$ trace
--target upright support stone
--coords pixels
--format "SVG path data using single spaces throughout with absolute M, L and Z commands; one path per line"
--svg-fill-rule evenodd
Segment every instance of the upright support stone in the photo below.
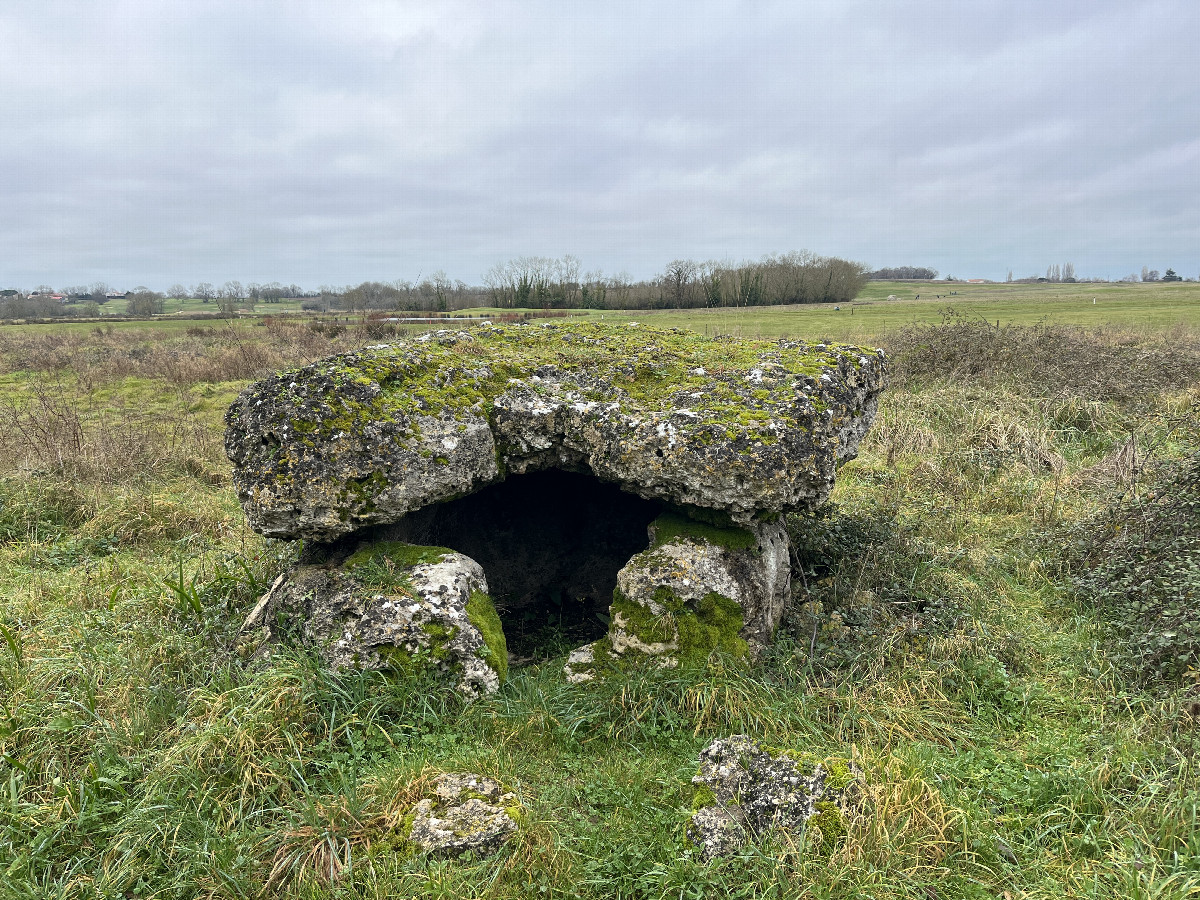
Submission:
M 480 566 L 468 556 L 441 548 L 389 543 L 365 546 L 338 565 L 299 565 L 279 578 L 246 619 L 241 632 L 242 645 L 251 653 L 267 656 L 273 643 L 284 642 L 315 647 L 329 666 L 335 669 L 383 669 L 439 675 L 470 699 L 496 691 L 507 671 L 507 652 L 497 614 L 488 595 L 486 578 Z
M 782 522 L 759 523 L 747 528 L 716 528 L 668 513 L 650 525 L 651 548 L 634 556 L 618 575 L 618 584 L 610 610 L 609 635 L 572 653 L 564 670 L 569 681 L 581 683 L 603 676 L 605 672 L 645 663 L 666 668 L 703 663 L 715 651 L 738 657 L 755 655 L 765 646 L 777 626 L 790 589 L 790 566 L 787 534 Z

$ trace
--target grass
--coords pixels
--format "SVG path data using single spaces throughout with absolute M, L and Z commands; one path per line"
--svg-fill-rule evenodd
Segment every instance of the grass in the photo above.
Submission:
M 889 348 L 896 374 L 858 459 L 842 468 L 831 506 L 820 518 L 795 519 L 797 590 L 771 652 L 753 667 L 715 656 L 701 672 L 635 675 L 627 682 L 581 687 L 564 683 L 560 659 L 515 669 L 499 694 L 469 706 L 421 681 L 326 673 L 305 655 L 284 653 L 262 668 L 242 665 L 235 631 L 266 585 L 294 558 L 295 548 L 250 534 L 225 476 L 219 419 L 225 402 L 259 372 L 375 340 L 370 334 L 239 324 L 235 331 L 4 329 L 0 357 L 0 653 L 0 897 L 837 897 L 1186 898 L 1200 895 L 1200 725 L 1195 671 L 1157 682 L 1122 664 L 1119 641 L 1087 598 L 1075 595 L 1062 548 L 1070 529 L 1112 507 L 1141 482 L 1125 450 L 1132 436 L 1141 459 L 1180 460 L 1198 451 L 1200 390 L 1193 300 L 1143 329 L 1134 318 L 1104 330 L 996 327 L 994 315 L 914 327 L 923 298 L 873 337 Z M 849 756 L 866 772 L 866 797 L 843 842 L 829 853 L 784 839 L 705 865 L 683 838 L 698 751 L 713 738 L 738 732 L 822 756 Z M 518 837 L 493 858 L 455 862 L 409 857 L 395 829 L 437 770 L 473 769 L 514 787 L 527 813 Z M 792 334 L 833 319 L 829 311 L 754 311 L 758 329 L 793 315 Z M 1034 323 L 1045 296 L 1011 301 Z M 703 329 L 706 313 L 654 314 Z M 1147 298 L 1172 299 L 1166 286 L 1132 285 Z
M 659 316 L 677 325 L 713 334 L 726 333 L 744 337 L 809 336 L 851 343 L 866 342 L 906 325 L 939 323 L 948 307 L 967 316 L 1002 325 L 1032 325 L 1040 322 L 1143 331 L 1164 331 L 1180 326 L 1194 330 L 1200 326 L 1200 283 L 1163 284 L 1102 284 L 982 285 L 897 282 L 869 282 L 858 299 L 835 310 L 835 304 L 676 311 L 615 311 L 590 314 L 609 320 L 657 322 Z M 885 299 L 894 294 L 898 300 Z
M 612 321 L 655 320 L 708 333 L 727 333 L 747 337 L 809 336 L 852 343 L 865 342 L 907 325 L 938 323 L 949 306 L 966 316 L 1001 325 L 1066 324 L 1141 332 L 1161 332 L 1180 327 L 1193 330 L 1200 326 L 1200 283 L 986 284 L 919 282 L 868 282 L 857 299 L 836 309 L 834 304 L 689 310 L 579 310 L 577 316 Z M 61 322 L 48 325 L 2 324 L 0 336 L 23 332 L 44 333 L 48 330 L 87 335 L 99 326 L 105 329 L 165 332 L 176 336 L 198 325 L 189 315 L 216 313 L 216 304 L 191 300 L 184 302 L 167 300 L 166 314 L 151 321 Z M 225 330 L 232 327 L 240 333 L 282 314 L 296 314 L 302 321 L 335 318 L 347 324 L 361 321 L 361 316 L 343 312 L 334 316 L 300 315 L 294 304 L 260 304 L 253 315 L 243 315 L 229 323 L 225 320 L 205 321 L 199 326 Z M 490 306 L 454 311 L 453 316 L 497 316 L 540 312 L 532 309 L 502 310 Z M 122 314 L 124 304 L 105 311 Z

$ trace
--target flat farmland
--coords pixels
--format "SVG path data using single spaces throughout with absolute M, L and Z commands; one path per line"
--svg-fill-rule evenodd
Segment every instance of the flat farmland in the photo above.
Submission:
M 686 310 L 593 312 L 589 315 L 606 320 L 635 320 L 693 328 L 706 333 L 727 333 L 743 337 L 814 336 L 849 342 L 864 341 L 908 325 L 938 323 L 951 313 L 1001 325 L 1068 324 L 1088 327 L 1109 326 L 1126 330 L 1163 332 L 1180 326 L 1192 328 L 1200 327 L 1200 283 L 1004 284 L 949 284 L 902 282 L 869 282 L 857 299 L 845 305 L 826 304 Z

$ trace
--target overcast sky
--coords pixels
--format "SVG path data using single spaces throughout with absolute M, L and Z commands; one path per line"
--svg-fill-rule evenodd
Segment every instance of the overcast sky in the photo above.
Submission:
M 0 288 L 109 282 L 113 287 L 276 280 L 310 287 L 426 276 L 437 270 L 476 284 L 491 265 L 517 255 L 578 256 L 586 269 L 649 277 L 675 257 L 745 259 L 799 248 L 884 265 L 925 265 L 959 277 L 1021 277 L 1069 260 L 1080 274 L 1118 278 L 1143 266 L 1200 275 L 1200 4 L 1193 0 L 861 0 L 765 2 L 417 2 L 350 0 L 2 0 L 0 15 Z

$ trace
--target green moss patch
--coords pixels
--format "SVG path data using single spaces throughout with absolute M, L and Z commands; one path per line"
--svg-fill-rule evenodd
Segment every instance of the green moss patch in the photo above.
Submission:
M 354 553 L 343 564 L 343 569 L 362 585 L 369 588 L 398 590 L 407 593 L 410 585 L 409 572 L 415 565 L 436 563 L 453 551 L 440 547 L 412 545 L 400 542 L 379 542 L 362 548 Z
M 729 598 L 714 592 L 705 596 L 697 603 L 696 608 L 677 615 L 676 622 L 679 634 L 678 658 L 681 666 L 702 666 L 715 651 L 741 658 L 749 655 L 748 643 L 738 634 L 745 623 L 742 610 L 736 602 Z
M 631 600 L 617 588 L 610 609 L 613 614 L 619 614 L 625 629 L 647 644 L 672 642 L 676 637 L 675 616 L 670 613 L 660 616 L 654 615 L 649 608 Z M 675 597 L 667 588 L 660 588 L 653 598 L 668 609 L 679 606 Z
M 414 678 L 423 674 L 428 671 L 432 663 L 432 656 L 421 652 L 412 653 L 401 647 L 382 645 L 373 648 L 389 670 L 406 678 Z
M 844 838 L 846 834 L 846 826 L 843 812 L 836 803 L 828 801 L 822 801 L 815 804 L 817 811 L 806 823 L 806 828 L 810 830 L 815 829 L 816 833 L 810 835 L 821 852 L 826 853 L 832 851 Z
M 717 797 L 709 786 L 705 784 L 699 784 L 695 790 L 691 806 L 692 811 L 695 812 L 703 808 L 717 804 Z
M 658 547 L 675 540 L 689 540 L 695 542 L 705 542 L 731 550 L 744 550 L 754 548 L 757 543 L 755 536 L 747 530 L 734 527 L 723 528 L 694 520 L 675 513 L 663 513 L 652 524 L 654 539 L 653 547 Z
M 653 600 L 667 612 L 657 617 L 646 607 L 627 598 L 619 591 L 615 592 L 612 610 L 620 614 L 626 629 L 646 644 L 677 642 L 677 648 L 672 653 L 683 667 L 702 667 L 713 653 L 718 652 L 745 659 L 749 652 L 749 644 L 739 635 L 744 623 L 743 610 L 734 600 L 716 593 L 709 593 L 692 606 L 663 585 L 654 592 Z
M 484 660 L 497 674 L 501 682 L 506 681 L 508 669 L 508 656 L 505 636 L 499 616 L 492 600 L 488 594 L 478 591 L 473 591 L 470 596 L 466 608 L 469 621 L 482 635 L 486 648 Z

